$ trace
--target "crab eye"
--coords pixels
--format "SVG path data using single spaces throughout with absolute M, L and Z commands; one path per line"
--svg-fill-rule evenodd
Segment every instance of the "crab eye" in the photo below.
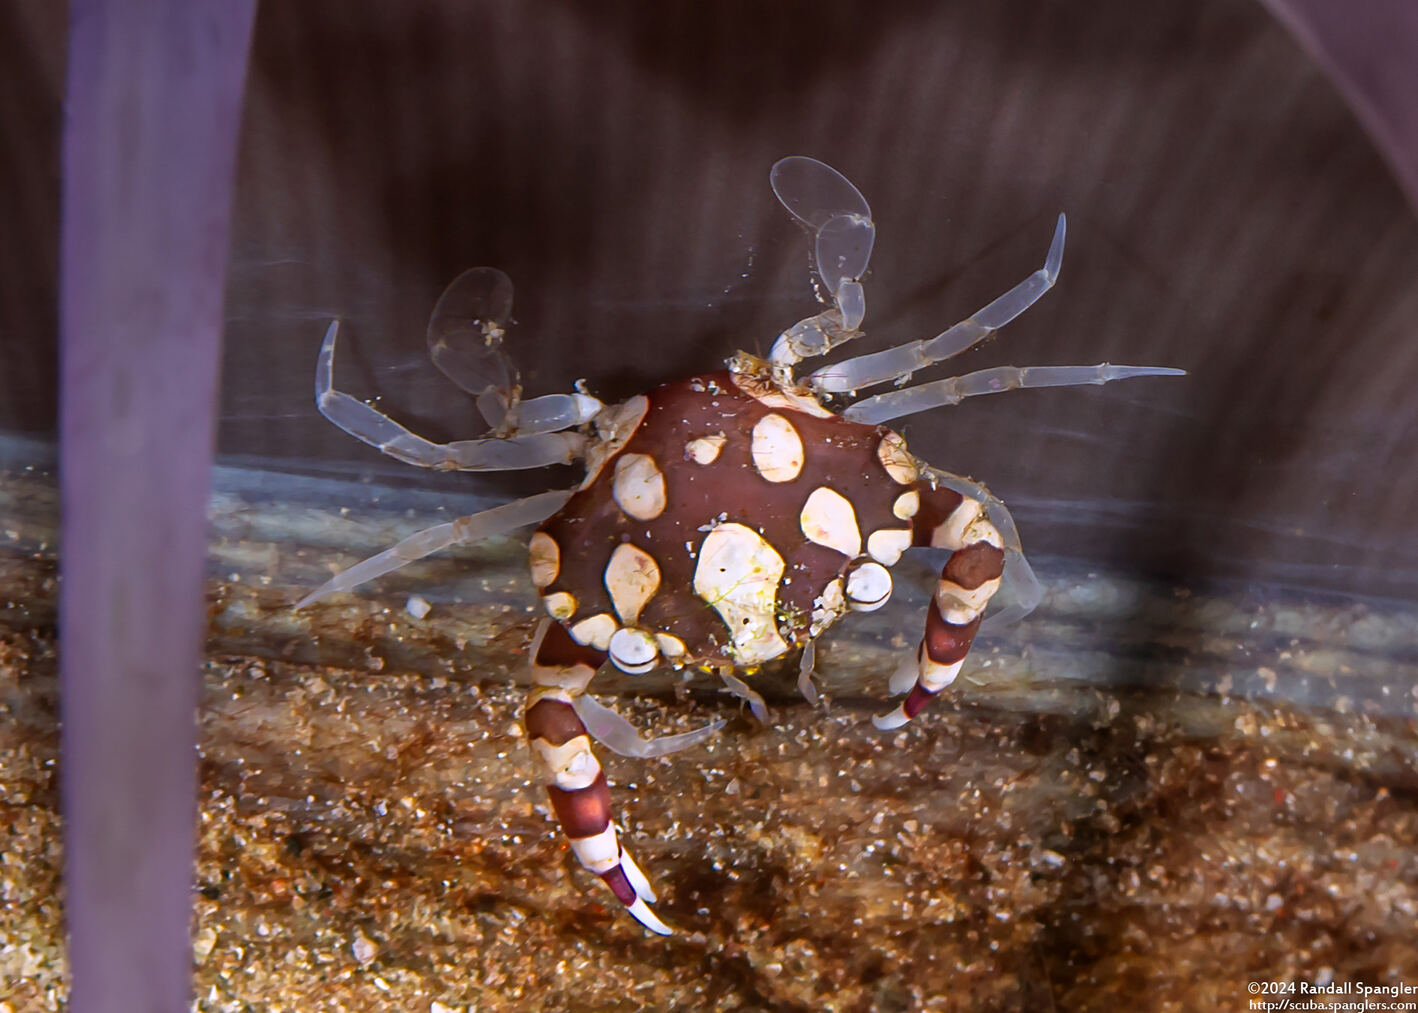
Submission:
M 627 627 L 619 629 L 611 636 L 608 647 L 610 658 L 616 667 L 629 674 L 643 674 L 650 671 L 655 665 L 658 659 L 659 651 L 654 637 L 648 632 Z
M 846 585 L 846 595 L 849 608 L 854 611 L 863 612 L 873 611 L 885 604 L 892 594 L 893 586 L 889 572 L 881 564 L 868 561 L 858 566 L 848 575 Z

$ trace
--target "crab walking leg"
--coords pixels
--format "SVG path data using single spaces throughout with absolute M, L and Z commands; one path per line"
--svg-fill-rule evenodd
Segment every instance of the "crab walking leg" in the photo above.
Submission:
M 539 774 L 546 785 L 551 806 L 574 854 L 583 866 L 603 880 L 615 896 L 642 925 L 664 936 L 673 932 L 648 906 L 657 899 L 648 881 L 619 841 L 611 815 L 610 793 L 606 777 L 592 750 L 591 738 L 573 703 L 607 657 L 605 652 L 575 643 L 561 625 L 544 620 L 533 641 L 531 653 L 532 684 L 522 719 Z
M 721 670 L 718 674 L 726 689 L 733 695 L 747 702 L 752 713 L 761 724 L 768 725 L 770 717 L 764 698 L 746 682 L 727 670 Z
M 513 430 L 514 437 L 523 437 L 558 431 L 579 426 L 593 420 L 605 406 L 601 401 L 593 396 L 577 392 L 572 394 L 552 394 L 518 402 L 514 411 L 515 423 Z
M 815 668 L 815 640 L 808 640 L 801 655 L 797 682 L 797 686 L 801 694 L 811 706 L 817 706 L 821 698 L 812 680 Z
M 361 400 L 333 388 L 333 361 L 339 322 L 334 320 L 326 331 L 317 362 L 315 392 L 318 410 L 337 427 L 384 453 L 409 464 L 443 470 L 521 470 L 574 461 L 585 451 L 586 437 L 574 432 L 543 432 L 438 444 L 422 438 Z M 555 399 L 564 398 L 536 408 L 534 415 L 540 425 L 550 424 L 542 419 L 565 420 L 568 425 L 579 425 L 595 399 L 578 395 L 551 395 Z
M 913 657 L 906 659 L 889 681 L 892 693 L 909 692 L 905 700 L 889 713 L 872 717 L 878 730 L 896 729 L 920 713 L 934 697 L 954 681 L 973 642 L 986 606 L 1001 585 L 1006 557 L 1006 538 L 988 517 L 985 504 L 950 488 L 918 483 L 922 503 L 913 522 L 913 544 L 953 550 L 943 569 L 928 609 L 924 636 Z
M 809 385 L 823 393 L 846 393 L 892 380 L 903 382 L 915 371 L 963 352 L 1013 320 L 1031 306 L 1056 283 L 1061 265 L 1066 229 L 1066 217 L 1060 214 L 1045 266 L 971 316 L 931 339 L 912 342 L 878 352 L 852 358 L 819 369 L 806 380 Z
M 348 590 L 454 544 L 475 542 L 498 536 L 528 525 L 539 523 L 556 512 L 571 496 L 574 490 L 558 490 L 536 495 L 423 529 L 405 538 L 390 548 L 360 562 L 338 574 L 300 600 L 295 607 L 301 608 L 333 593 Z
M 921 473 L 925 478 L 921 494 L 923 503 L 929 503 L 935 515 L 945 517 L 950 511 L 942 509 L 942 497 L 949 497 L 952 492 L 981 504 L 985 516 L 1000 534 L 1005 555 L 1004 571 L 1001 588 L 1007 601 L 1006 605 L 984 619 L 980 629 L 992 633 L 1031 614 L 1043 598 L 1043 589 L 1024 555 L 1015 523 L 1007 507 L 982 485 L 969 479 L 918 462 Z M 931 532 L 922 530 L 927 523 L 923 514 L 921 522 L 914 522 L 917 537 L 926 539 L 913 544 L 930 545 Z M 953 511 L 955 507 L 953 499 L 948 504 Z M 894 692 L 905 692 L 907 686 Z
M 701 743 L 712 737 L 726 722 L 722 719 L 716 719 L 703 727 L 688 732 L 651 738 L 644 737 L 630 722 L 610 708 L 598 702 L 587 693 L 573 698 L 572 703 L 579 717 L 593 738 L 619 755 L 638 758 L 650 758 L 668 755 Z
M 1117 380 L 1148 376 L 1185 376 L 1185 370 L 1166 367 L 1114 365 L 1102 363 L 1094 366 L 1075 366 L 995 367 L 866 398 L 843 411 L 842 416 L 850 421 L 868 424 L 880 424 L 889 420 L 940 407 L 955 405 L 966 398 L 1018 389 L 1094 384 L 1098 385 Z

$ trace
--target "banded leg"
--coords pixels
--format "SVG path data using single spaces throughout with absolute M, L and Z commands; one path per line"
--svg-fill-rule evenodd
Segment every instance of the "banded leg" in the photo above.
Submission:
M 605 652 L 575 643 L 559 623 L 543 622 L 531 648 L 533 686 L 524 709 L 523 722 L 539 772 L 547 788 L 550 804 L 574 854 L 583 866 L 600 878 L 635 919 L 652 931 L 665 936 L 673 931 L 648 906 L 657 899 L 646 877 L 619 841 L 613 821 L 608 782 L 592 750 L 591 738 L 574 704 L 607 656 Z
M 572 490 L 559 490 L 540 494 L 423 529 L 405 538 L 390 548 L 360 562 L 336 575 L 300 600 L 295 607 L 299 609 L 333 593 L 348 590 L 454 544 L 476 542 L 507 533 L 521 527 L 539 523 L 557 511 L 572 496 Z
M 923 482 L 918 485 L 922 503 L 913 522 L 913 543 L 953 550 L 944 566 L 928 610 L 923 638 L 914 655 L 903 662 L 890 681 L 891 692 L 909 694 L 893 711 L 872 717 L 875 726 L 883 731 L 899 727 L 924 710 L 931 700 L 955 680 L 971 647 L 986 607 L 1001 585 L 1006 561 L 1006 538 L 987 515 L 985 503 L 943 486 L 933 487 Z
M 584 453 L 588 438 L 579 433 L 542 431 L 438 444 L 419 436 L 366 403 L 333 387 L 333 365 L 339 321 L 333 321 L 327 330 L 316 365 L 315 396 L 318 409 L 330 422 L 349 434 L 388 455 L 409 464 L 442 470 L 521 470 L 574 461 Z M 579 425 L 593 417 L 601 408 L 600 402 L 587 395 L 550 395 L 551 402 L 539 397 L 525 406 L 536 406 L 538 426 L 557 428 Z
M 1045 266 L 971 316 L 931 339 L 915 341 L 878 352 L 852 358 L 819 369 L 806 380 L 808 384 L 822 393 L 845 393 L 893 380 L 903 383 L 915 371 L 964 352 L 1013 320 L 1031 306 L 1055 284 L 1061 267 L 1066 230 L 1066 216 L 1060 214 Z

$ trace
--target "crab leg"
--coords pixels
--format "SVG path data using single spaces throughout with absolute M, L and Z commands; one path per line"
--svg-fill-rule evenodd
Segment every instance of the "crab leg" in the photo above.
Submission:
M 584 452 L 587 438 L 578 433 L 538 431 L 522 434 L 437 444 L 417 435 L 368 404 L 333 388 L 333 365 L 339 321 L 332 321 L 325 335 L 317 362 L 315 392 L 317 407 L 327 419 L 346 432 L 386 454 L 409 464 L 443 470 L 520 470 L 573 461 Z M 602 407 L 595 398 L 577 394 L 534 399 L 528 406 L 536 406 L 532 415 L 537 427 L 575 426 L 591 419 Z
M 910 693 L 893 711 L 872 717 L 876 728 L 883 730 L 898 728 L 917 715 L 956 678 L 971 647 L 987 604 L 1002 584 L 1007 551 L 1021 559 L 1011 525 L 1004 535 L 986 513 L 987 503 L 943 485 L 917 484 L 921 504 L 913 520 L 913 544 L 953 550 L 944 566 L 928 610 L 924 636 L 913 657 L 906 659 L 889 681 L 892 693 Z
M 971 316 L 931 339 L 912 342 L 823 367 L 808 377 L 807 384 L 824 393 L 845 393 L 893 380 L 903 383 L 915 371 L 963 352 L 1013 320 L 1031 306 L 1055 284 L 1061 266 L 1066 230 L 1066 216 L 1060 214 L 1045 266 Z
M 842 416 L 851 421 L 869 424 L 878 424 L 900 417 L 940 407 L 954 405 L 966 398 L 1018 389 L 1092 384 L 1099 385 L 1116 380 L 1148 376 L 1185 376 L 1185 370 L 1166 367 L 1111 365 L 1103 363 L 1095 366 L 1040 366 L 1019 368 L 1012 366 L 995 367 L 866 398 L 843 411 Z
M 770 174 L 771 185 L 781 204 L 814 235 L 813 263 L 817 277 L 832 302 L 832 308 L 798 322 L 779 336 L 768 357 L 781 383 L 792 383 L 792 367 L 805 358 L 824 354 L 836 346 L 858 336 L 865 312 L 864 292 L 860 280 L 866 270 L 874 242 L 875 230 L 869 206 L 859 190 L 836 170 L 812 158 L 793 156 L 776 162 Z
M 514 285 L 505 273 L 495 268 L 479 267 L 463 272 L 444 290 L 432 313 L 426 334 L 431 360 L 448 378 L 475 398 L 479 409 L 498 436 L 532 435 L 574 427 L 590 420 L 603 407 L 597 399 L 581 393 L 549 395 L 522 402 L 517 373 L 503 346 L 511 319 Z
M 423 529 L 405 538 L 390 548 L 360 562 L 336 575 L 300 600 L 295 607 L 301 608 L 333 593 L 348 590 L 454 544 L 477 542 L 543 521 L 557 511 L 572 496 L 572 490 L 559 490 L 536 495 Z
M 815 670 L 815 640 L 808 640 L 803 650 L 800 660 L 797 686 L 801 694 L 811 706 L 817 706 L 820 702 L 820 696 L 812 680 Z
M 803 359 L 825 354 L 833 348 L 858 336 L 861 332 L 855 327 L 849 328 L 845 325 L 842 312 L 835 307 L 800 321 L 780 334 L 770 351 L 769 360 L 780 383 L 786 385 L 792 385 L 792 368 Z
M 673 932 L 649 907 L 657 899 L 646 877 L 620 843 L 612 818 L 608 781 L 592 750 L 591 738 L 574 704 L 607 656 L 606 652 L 577 644 L 559 623 L 543 621 L 531 645 L 531 671 L 533 683 L 523 714 L 524 727 L 555 815 L 579 862 L 603 881 L 631 915 L 651 931 L 665 936 Z

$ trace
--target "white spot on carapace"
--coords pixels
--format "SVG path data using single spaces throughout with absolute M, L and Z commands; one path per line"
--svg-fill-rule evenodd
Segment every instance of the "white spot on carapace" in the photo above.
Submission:
M 564 620 L 569 619 L 575 612 L 577 603 L 575 597 L 568 592 L 561 591 L 545 596 L 543 602 L 548 613 L 553 619 Z
M 913 457 L 908 453 L 904 439 L 894 432 L 888 432 L 882 439 L 877 449 L 877 456 L 890 477 L 897 483 L 908 484 L 916 480 L 919 476 L 918 468 Z
M 587 489 L 599 476 L 605 462 L 625 445 L 638 427 L 648 411 L 649 403 L 645 395 L 636 395 L 620 405 L 606 408 L 595 420 L 598 439 L 586 449 L 586 475 L 578 488 Z
M 559 572 L 560 558 L 559 546 L 552 537 L 541 531 L 537 531 L 533 534 L 529 543 L 529 562 L 533 584 L 540 589 L 554 582 Z
M 656 633 L 656 641 L 661 654 L 667 658 L 672 659 L 684 656 L 687 652 L 686 644 L 679 638 L 670 634 L 662 633 Z
M 915 516 L 919 509 L 920 503 L 920 497 L 918 492 L 914 488 L 900 495 L 893 503 L 893 515 L 903 520 L 909 520 Z
M 980 615 L 1001 584 L 1001 580 L 998 578 L 986 581 L 976 588 L 967 590 L 952 581 L 940 580 L 933 599 L 942 617 L 948 624 L 961 625 L 971 622 Z
M 623 543 L 614 550 L 605 570 L 604 582 L 612 600 L 613 605 L 623 624 L 630 625 L 635 623 L 642 609 L 659 588 L 661 577 L 660 570 L 653 557 L 643 550 L 629 543 Z
M 756 470 L 768 481 L 778 483 L 787 482 L 796 478 L 802 470 L 805 460 L 803 443 L 796 429 L 788 419 L 776 412 L 761 417 L 752 430 L 751 455 Z
M 848 575 L 846 585 L 846 595 L 849 607 L 854 611 L 863 612 L 872 611 L 884 605 L 891 595 L 893 588 L 891 577 L 885 567 L 875 562 L 867 562 L 858 566 Z
M 572 638 L 581 644 L 592 646 L 599 650 L 606 650 L 611 637 L 618 628 L 615 618 L 608 613 L 598 613 L 571 626 L 568 632 Z
M 775 627 L 777 588 L 785 567 L 782 557 L 759 533 L 739 523 L 722 523 L 709 532 L 701 545 L 693 582 L 694 592 L 717 611 L 730 631 L 734 659 L 741 665 L 758 664 L 785 653 L 789 647 Z
M 658 660 L 658 650 L 656 641 L 653 635 L 643 630 L 626 627 L 618 630 L 611 636 L 608 645 L 610 659 L 616 667 L 629 674 L 642 674 L 651 670 Z
M 872 532 L 867 538 L 867 551 L 875 560 L 889 567 L 899 561 L 901 554 L 912 545 L 912 533 L 910 529 L 897 529 L 885 528 Z
M 726 435 L 722 432 L 696 438 L 687 443 L 685 449 L 685 458 L 701 465 L 707 465 L 716 460 L 727 440 Z
M 626 454 L 616 461 L 612 493 L 615 501 L 624 513 L 638 520 L 651 520 L 660 515 L 666 507 L 666 490 L 664 477 L 652 457 L 642 454 Z
M 839 493 L 825 486 L 821 486 L 814 490 L 807 500 L 800 514 L 800 526 L 804 535 L 809 541 L 837 550 L 850 557 L 856 557 L 861 551 L 861 537 L 854 510 L 850 502 Z

